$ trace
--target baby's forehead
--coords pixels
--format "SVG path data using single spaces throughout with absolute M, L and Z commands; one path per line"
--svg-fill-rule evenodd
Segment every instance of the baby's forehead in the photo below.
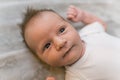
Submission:
M 62 16 L 57 13 L 53 11 L 44 11 L 39 13 L 37 13 L 39 14 L 35 17 L 38 18 L 38 16 L 41 17 L 42 20 L 42 17 L 51 16 L 51 21 L 55 16 L 57 18 L 65 21 L 65 20 Z
M 47 15 L 55 15 L 60 17 L 60 15 L 55 12 L 51 11 L 41 11 L 43 12 L 38 12 L 38 14 L 37 14 L 32 18 L 36 17 L 36 19 L 39 15 L 39 17 L 43 17 Z

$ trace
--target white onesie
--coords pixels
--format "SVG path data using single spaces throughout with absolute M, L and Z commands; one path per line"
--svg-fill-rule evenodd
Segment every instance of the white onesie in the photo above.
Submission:
M 80 59 L 74 64 L 70 66 L 66 66 L 66 75 L 65 80 L 120 80 L 120 38 L 114 37 L 110 35 L 105 32 L 103 27 L 100 23 L 96 22 L 89 25 L 88 25 L 81 30 L 79 32 L 80 35 L 82 40 L 84 40 L 86 45 L 86 49 L 85 53 L 81 59 Z

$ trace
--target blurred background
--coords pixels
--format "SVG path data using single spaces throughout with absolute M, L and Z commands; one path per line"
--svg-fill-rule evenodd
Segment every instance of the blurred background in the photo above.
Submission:
M 44 80 L 46 76 L 47 76 L 51 75 L 56 77 L 57 79 L 58 80 L 64 80 L 64 73 L 65 73 L 63 68 L 52 68 L 49 66 L 45 64 L 40 61 L 28 50 L 24 44 L 23 39 L 20 33 L 21 32 L 19 27 L 18 24 L 20 24 L 22 20 L 23 16 L 23 13 L 26 11 L 27 7 L 37 8 L 38 9 L 45 8 L 49 8 L 53 9 L 57 12 L 64 17 L 66 17 L 66 11 L 69 5 L 74 5 L 91 13 L 103 19 L 107 24 L 107 33 L 113 36 L 120 38 L 120 0 L 0 0 L 0 80 Z M 82 25 L 83 24 L 75 24 L 73 23 L 76 29 L 80 29 Z

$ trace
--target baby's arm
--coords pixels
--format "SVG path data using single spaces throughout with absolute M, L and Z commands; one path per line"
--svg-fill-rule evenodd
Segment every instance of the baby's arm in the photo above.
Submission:
M 72 21 L 75 22 L 83 22 L 85 24 L 89 24 L 97 21 L 97 22 L 101 23 L 104 27 L 106 30 L 106 24 L 99 18 L 87 12 L 77 8 L 78 7 L 76 7 L 72 5 L 68 8 L 67 14 L 67 18 Z

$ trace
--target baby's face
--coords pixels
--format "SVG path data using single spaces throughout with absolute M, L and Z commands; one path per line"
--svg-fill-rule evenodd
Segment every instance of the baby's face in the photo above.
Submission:
M 46 12 L 46 13 L 42 15 L 42 17 L 38 15 L 38 16 L 31 19 L 27 25 L 27 27 L 25 33 L 25 39 L 29 47 L 33 49 L 41 60 L 42 60 L 48 64 L 52 66 L 64 66 L 72 64 L 80 58 L 81 54 L 80 55 L 81 47 L 81 40 L 78 33 L 77 32 L 70 24 L 62 19 L 57 15 L 54 13 L 50 12 Z

